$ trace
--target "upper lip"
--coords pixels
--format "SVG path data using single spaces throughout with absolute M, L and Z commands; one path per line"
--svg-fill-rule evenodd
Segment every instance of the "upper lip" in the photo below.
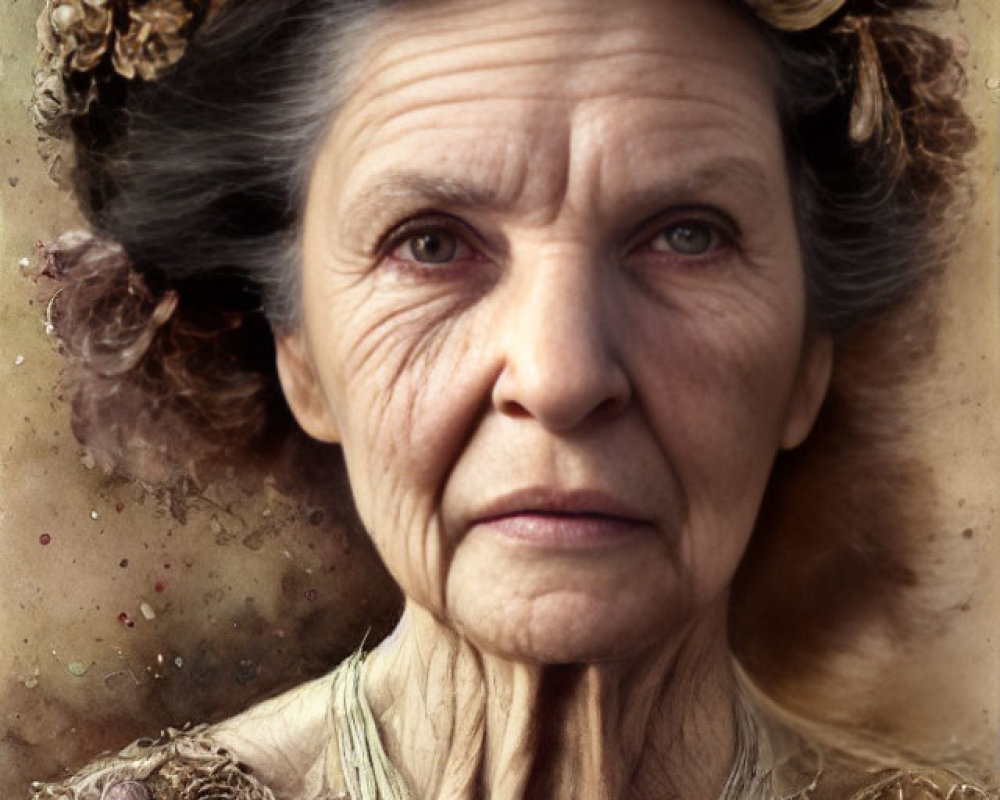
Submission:
M 489 502 L 477 510 L 473 517 L 475 524 L 505 517 L 525 514 L 574 515 L 603 516 L 641 523 L 650 521 L 647 516 L 628 503 L 602 490 L 586 489 L 567 490 L 551 487 L 537 486 L 517 490 L 501 496 Z

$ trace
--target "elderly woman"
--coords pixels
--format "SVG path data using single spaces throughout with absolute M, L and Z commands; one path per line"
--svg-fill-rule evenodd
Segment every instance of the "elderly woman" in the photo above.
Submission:
M 71 354 L 92 365 L 107 403 L 140 386 L 166 422 L 185 420 L 219 435 L 268 438 L 272 377 L 304 432 L 341 447 L 359 516 L 407 602 L 392 636 L 320 679 L 210 728 L 174 731 L 97 762 L 63 785 L 36 786 L 36 797 L 111 798 L 665 798 L 876 797 L 928 790 L 942 776 L 870 775 L 861 764 L 822 764 L 816 749 L 767 719 L 730 656 L 727 623 L 731 581 L 748 545 L 776 455 L 806 439 L 826 396 L 836 337 L 914 292 L 938 263 L 936 230 L 971 135 L 954 97 L 957 82 L 948 44 L 898 18 L 914 4 L 835 0 L 622 0 L 612 8 L 596 0 L 432 0 L 410 3 L 281 0 L 207 9 L 192 3 L 52 4 L 51 57 L 65 73 L 78 141 L 77 190 L 100 239 L 73 237 L 50 249 L 49 273 L 71 285 L 52 309 Z

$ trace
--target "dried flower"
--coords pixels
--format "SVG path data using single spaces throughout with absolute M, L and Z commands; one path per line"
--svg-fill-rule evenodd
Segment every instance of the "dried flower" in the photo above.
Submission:
M 193 14 L 182 0 L 151 0 L 144 5 L 128 8 L 128 29 L 117 37 L 114 48 L 113 63 L 115 71 L 126 78 L 133 79 L 138 76 L 147 81 L 156 80 L 163 71 L 176 64 L 182 56 L 186 47 L 186 30 L 193 18 Z
M 109 48 L 113 30 L 113 9 L 109 0 L 50 0 L 46 10 L 51 32 L 50 45 L 61 63 L 76 71 L 87 72 L 96 68 Z
M 94 103 L 101 101 L 103 89 L 115 75 L 128 79 L 156 80 L 183 57 L 187 39 L 196 21 L 221 4 L 220 0 L 48 0 L 36 24 L 41 64 L 36 76 L 31 108 L 34 123 L 40 134 L 38 148 L 53 180 L 66 187 L 67 166 L 73 159 L 69 122 L 73 119 L 87 114 Z
M 872 33 L 870 19 L 853 20 L 844 27 L 845 32 L 852 33 L 857 39 L 857 84 L 854 95 L 850 117 L 850 137 L 854 142 L 863 143 L 878 135 L 891 135 L 894 140 L 901 140 L 903 136 L 895 106 L 892 101 L 881 62 L 878 46 Z
M 59 136 L 64 134 L 66 126 L 66 112 L 69 102 L 62 77 L 58 72 L 47 70 L 36 72 L 31 107 L 32 119 L 37 130 L 47 135 Z
M 66 165 L 72 160 L 72 148 L 66 140 L 69 134 L 69 120 L 87 100 L 86 96 L 82 98 L 68 94 L 62 74 L 50 67 L 37 72 L 34 79 L 34 88 L 30 108 L 34 125 L 38 132 L 38 152 L 48 169 L 49 175 L 56 184 L 64 187 L 68 185 Z

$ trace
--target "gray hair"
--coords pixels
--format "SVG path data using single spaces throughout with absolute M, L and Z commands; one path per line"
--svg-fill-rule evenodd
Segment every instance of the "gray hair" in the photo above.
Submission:
M 96 249 L 77 259 L 69 249 L 60 250 L 62 324 L 59 332 L 65 342 L 97 340 L 131 353 L 130 371 L 109 371 L 78 357 L 103 386 L 96 395 L 112 401 L 123 384 L 140 387 L 168 407 L 182 403 L 183 416 L 229 431 L 235 386 L 260 385 L 262 401 L 243 415 L 265 417 L 280 405 L 273 359 L 273 331 L 294 328 L 299 314 L 299 236 L 306 189 L 315 158 L 348 84 L 352 56 L 377 16 L 403 0 L 231 0 L 194 35 L 181 62 L 156 82 L 109 81 L 92 110 L 74 123 L 77 145 L 76 188 L 80 203 L 98 236 L 121 244 L 133 277 L 124 277 L 121 255 L 108 256 L 108 277 L 102 279 Z M 924 0 L 830 0 L 833 15 L 807 30 L 780 30 L 763 10 L 774 0 L 727 0 L 757 26 L 773 53 L 778 73 L 777 99 L 796 202 L 811 324 L 841 336 L 917 291 L 940 268 L 945 238 L 941 233 L 975 133 L 957 98 L 962 79 L 949 42 L 903 18 Z M 149 296 L 141 312 L 127 305 Z M 170 311 L 156 299 L 171 297 Z M 142 342 L 142 358 L 135 358 L 137 340 Z

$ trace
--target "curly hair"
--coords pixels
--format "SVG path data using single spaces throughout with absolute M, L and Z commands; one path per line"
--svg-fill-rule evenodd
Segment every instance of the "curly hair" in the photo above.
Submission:
M 116 403 L 141 396 L 150 400 L 146 411 L 186 423 L 208 448 L 265 441 L 276 426 L 288 430 L 288 416 L 276 387 L 273 331 L 295 327 L 298 310 L 298 237 L 305 190 L 315 153 L 335 115 L 355 41 L 389 0 L 233 0 L 193 31 L 185 55 L 155 81 L 129 80 L 109 68 L 103 78 L 86 80 L 87 102 L 77 104 L 71 127 L 77 144 L 74 183 L 79 202 L 96 236 L 63 239 L 48 250 L 46 273 L 62 287 L 52 307 L 52 323 L 82 376 L 77 401 L 78 421 L 87 409 L 110 420 Z M 962 77 L 950 43 L 907 20 L 907 12 L 928 6 L 920 0 L 728 0 L 758 26 L 778 66 L 778 100 L 796 203 L 811 323 L 840 337 L 914 293 L 940 268 L 948 210 L 975 131 L 959 105 Z M 113 460 L 125 461 L 132 433 L 119 418 Z

